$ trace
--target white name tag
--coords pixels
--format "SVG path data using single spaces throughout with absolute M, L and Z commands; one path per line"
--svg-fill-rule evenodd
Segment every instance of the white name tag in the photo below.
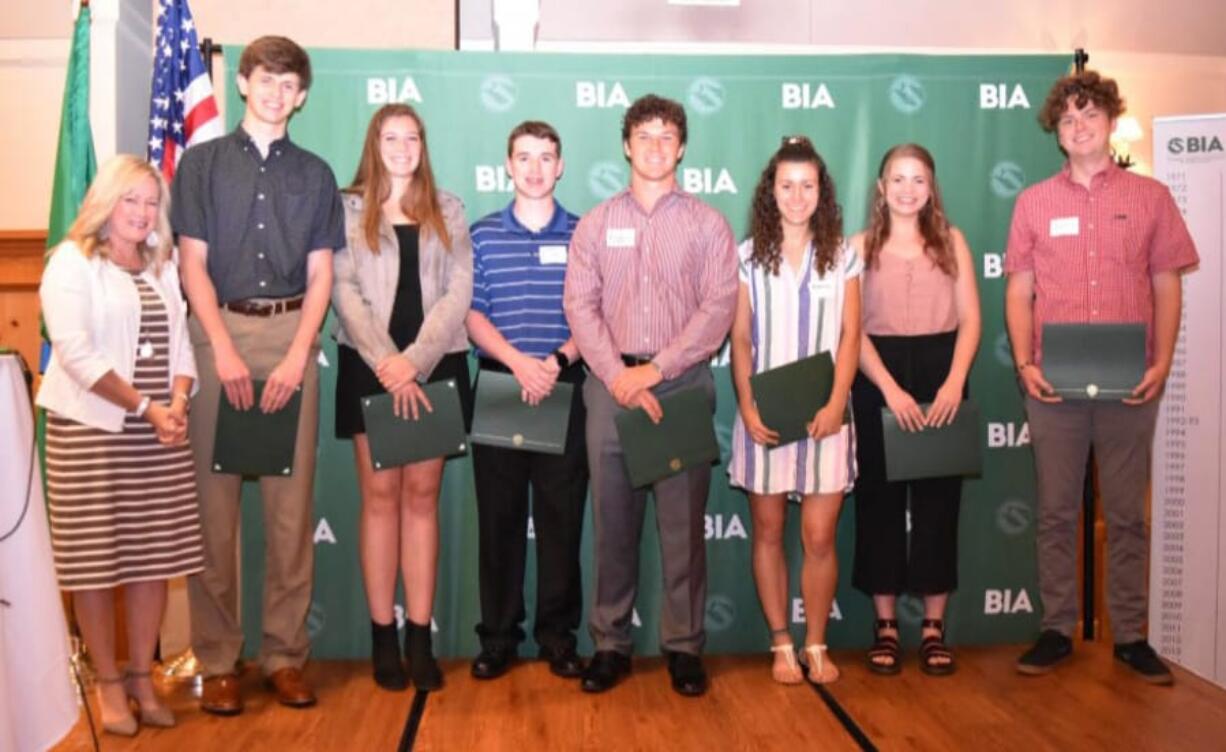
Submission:
M 1050 237 L 1075 236 L 1079 236 L 1079 217 L 1074 216 L 1072 217 L 1055 218 L 1050 221 Z
M 538 251 L 539 262 L 543 265 L 556 264 L 565 264 L 567 261 L 567 246 L 563 245 L 541 245 Z
M 635 228 L 608 228 L 606 232 L 606 245 L 609 247 L 635 247 Z
M 809 282 L 809 288 L 812 295 L 819 297 L 831 297 L 835 292 L 835 280 L 819 277 L 814 273 Z

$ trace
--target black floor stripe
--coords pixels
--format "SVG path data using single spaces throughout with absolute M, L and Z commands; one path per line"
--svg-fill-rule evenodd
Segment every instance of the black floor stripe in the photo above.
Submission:
M 416 690 L 410 711 L 407 717 L 398 748 L 398 752 L 409 752 L 413 748 L 418 730 L 423 716 L 429 692 L 428 690 Z
M 877 752 L 877 748 L 849 714 L 844 709 L 825 686 L 814 684 L 807 682 L 813 688 L 847 732 L 864 752 Z

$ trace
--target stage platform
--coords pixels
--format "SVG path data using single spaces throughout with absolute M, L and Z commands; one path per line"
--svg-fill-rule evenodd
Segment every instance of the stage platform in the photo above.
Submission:
M 446 687 L 433 693 L 387 692 L 373 685 L 365 662 L 313 661 L 308 671 L 321 699 L 315 709 L 293 710 L 276 704 L 254 666 L 243 675 L 245 713 L 229 719 L 200 713 L 188 686 L 167 687 L 166 701 L 179 717 L 177 729 L 144 729 L 133 739 L 102 736 L 102 749 L 180 752 L 245 752 L 249 750 L 429 750 L 433 751 L 652 750 L 713 752 L 723 750 L 1210 750 L 1226 748 L 1226 691 L 1177 668 L 1174 687 L 1148 686 L 1113 659 L 1109 645 L 1085 643 L 1059 671 L 1044 677 L 1022 677 L 1012 668 L 1021 646 L 958 649 L 959 672 L 948 678 L 922 675 L 915 654 L 907 653 L 902 675 L 881 678 L 866 670 L 861 653 L 835 652 L 844 677 L 822 691 L 807 684 L 787 687 L 771 681 L 768 656 L 712 656 L 706 660 L 712 687 L 705 697 L 687 700 L 671 691 L 661 658 L 636 659 L 630 678 L 603 695 L 584 695 L 576 682 L 556 678 L 537 660 L 521 660 L 501 679 L 481 682 L 470 677 L 467 661 L 444 661 Z M 83 716 L 56 752 L 92 750 L 89 728 Z

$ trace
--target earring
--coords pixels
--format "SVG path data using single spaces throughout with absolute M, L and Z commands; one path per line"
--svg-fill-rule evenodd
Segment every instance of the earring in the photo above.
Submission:
M 156 230 L 151 230 L 148 234 L 145 240 L 146 245 L 153 248 L 159 245 L 160 241 L 160 236 Z

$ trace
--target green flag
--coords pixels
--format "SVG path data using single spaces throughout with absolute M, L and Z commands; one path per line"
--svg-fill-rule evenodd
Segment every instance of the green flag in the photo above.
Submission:
M 90 11 L 88 7 L 82 7 L 75 23 L 72 45 L 69 58 L 62 108 L 48 229 L 48 247 L 53 248 L 61 241 L 75 218 L 87 189 L 94 177 L 97 167 L 89 119 Z

